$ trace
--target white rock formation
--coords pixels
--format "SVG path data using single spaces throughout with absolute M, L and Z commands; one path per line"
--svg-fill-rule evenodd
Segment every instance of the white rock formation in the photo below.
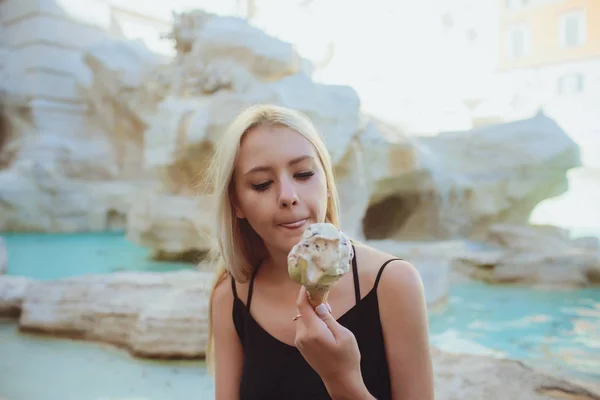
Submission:
M 472 356 L 446 353 L 434 350 L 433 357 L 436 399 L 450 400 L 479 399 L 502 400 L 506 399 L 519 400 L 554 400 L 558 399 L 573 400 L 600 400 L 600 389 L 589 389 L 577 384 L 545 374 L 527 367 L 517 361 L 493 358 L 486 356 Z
M 483 127 L 466 132 L 445 133 L 436 137 L 424 137 L 419 140 L 426 145 L 434 156 L 432 166 L 455 178 L 453 187 L 448 187 L 446 200 L 452 202 L 455 196 L 462 200 L 443 219 L 455 229 L 472 236 L 484 237 L 491 225 L 501 222 L 523 224 L 527 222 L 532 210 L 542 199 L 559 195 L 567 190 L 566 171 L 580 163 L 579 147 L 565 133 L 558 124 L 541 113 L 530 119 L 499 125 Z M 410 222 L 406 222 L 405 229 L 410 232 Z
M 19 60 L 11 49 L 3 44 L 3 38 L 0 38 L 0 170 L 7 167 L 14 159 L 16 152 L 18 151 L 20 139 L 19 134 L 29 109 L 29 103 L 27 99 L 19 93 L 19 71 L 21 67 Z M 6 33 L 2 31 L 2 24 L 0 24 L 0 36 Z
M 21 329 L 110 343 L 127 349 L 133 354 L 148 357 L 171 357 L 190 358 L 204 356 L 207 336 L 208 295 L 213 276 L 209 273 L 183 271 L 163 274 L 137 273 L 119 273 L 89 276 L 53 281 L 26 281 L 22 278 L 6 276 L 0 278 L 0 311 L 8 312 L 18 305 L 21 311 L 19 323 Z
M 124 228 L 125 216 L 133 196 L 142 188 L 156 184 L 148 178 L 139 157 L 141 143 L 126 132 L 116 131 L 123 136 L 115 138 L 107 127 L 112 125 L 98 126 L 97 119 L 90 119 L 81 105 L 67 105 L 45 100 L 21 96 L 18 92 L 8 87 L 0 91 L 2 104 L 0 139 L 0 231 L 39 231 L 54 232 L 99 231 L 115 228 Z M 19 81 L 19 64 L 8 66 L 0 71 L 3 78 L 2 83 Z M 105 124 L 109 124 L 111 115 L 103 115 Z
M 20 314 L 23 300 L 28 287 L 30 283 L 34 282 L 34 280 L 28 278 L 16 276 L 0 275 L 0 318 L 17 316 Z
M 131 42 L 108 40 L 89 47 L 83 58 L 92 72 L 90 83 L 80 87 L 91 112 L 83 120 L 86 131 L 71 135 L 37 135 L 35 140 L 21 141 L 19 154 L 8 169 L 0 172 L 0 212 L 7 217 L 0 220 L 0 230 L 78 231 L 125 226 L 124 214 L 128 212 L 127 231 L 130 239 L 154 249 L 157 257 L 205 251 L 210 244 L 212 231 L 205 218 L 209 200 L 197 197 L 207 189 L 199 179 L 209 160 L 214 141 L 240 110 L 256 103 L 273 103 L 295 108 L 307 114 L 322 132 L 333 157 L 342 204 L 342 228 L 348 235 L 360 239 L 435 239 L 481 236 L 495 222 L 525 222 L 532 208 L 543 199 L 565 190 L 566 170 L 579 164 L 577 146 L 548 118 L 541 116 L 508 125 L 415 139 L 361 113 L 359 96 L 351 87 L 315 83 L 292 45 L 269 36 L 239 19 L 195 11 L 177 16 L 171 35 L 178 55 L 168 61 Z M 119 195 L 104 196 L 105 190 Z
M 209 223 L 212 210 L 211 196 L 180 196 L 152 193 L 147 196 L 142 196 L 135 200 L 127 216 L 127 238 L 138 243 L 158 243 L 162 245 L 154 247 L 154 257 L 160 259 L 188 259 L 187 254 L 191 252 L 189 259 L 198 259 L 196 252 L 212 248 L 213 242 L 212 228 Z
M 542 116 L 505 126 L 481 129 L 471 132 L 441 134 L 437 137 L 412 139 L 392 128 L 363 115 L 360 110 L 360 101 L 354 90 L 348 87 L 316 84 L 300 67 L 292 47 L 278 40 L 258 33 L 239 19 L 218 17 L 200 12 L 180 15 L 171 35 L 178 50 L 177 57 L 169 63 L 158 63 L 154 69 L 146 67 L 133 75 L 140 76 L 127 95 L 97 96 L 93 88 L 88 92 L 101 116 L 104 109 L 124 109 L 132 112 L 131 121 L 141 121 L 148 127 L 143 133 L 145 165 L 158 174 L 163 189 L 155 195 L 146 193 L 131 206 L 128 234 L 130 238 L 155 249 L 157 254 L 206 250 L 211 240 L 187 236 L 191 227 L 201 225 L 203 238 L 210 236 L 211 228 L 202 224 L 204 209 L 193 213 L 197 190 L 202 188 L 198 179 L 207 164 L 214 140 L 241 109 L 258 102 L 270 102 L 296 108 L 310 116 L 323 133 L 335 164 L 342 201 L 343 230 L 353 237 L 377 239 L 424 239 L 482 235 L 491 223 L 506 220 L 524 222 L 537 202 L 564 189 L 566 170 L 578 164 L 578 149 L 552 121 Z M 111 65 L 110 54 L 91 48 L 86 57 L 94 73 L 96 86 L 121 87 L 124 83 L 104 83 L 105 70 Z M 232 41 L 231 32 L 247 31 L 247 37 L 259 38 L 260 46 L 243 40 Z M 159 226 L 169 226 L 170 236 L 156 232 Z M 135 61 L 124 68 L 128 75 Z M 148 217 L 162 222 L 150 223 Z M 118 80 L 119 72 L 111 75 Z
M 550 226 L 530 226 L 502 224 L 492 226 L 487 236 L 487 242 L 495 246 L 491 249 L 466 251 L 456 257 L 454 265 L 457 270 L 473 278 L 490 282 L 535 284 L 547 286 L 576 286 L 596 285 L 600 283 L 600 246 L 596 238 L 587 238 L 571 239 L 568 231 Z

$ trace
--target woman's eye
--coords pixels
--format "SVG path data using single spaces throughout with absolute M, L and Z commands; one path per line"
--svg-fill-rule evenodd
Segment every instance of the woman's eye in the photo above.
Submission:
M 307 179 L 313 176 L 314 174 L 314 172 L 310 171 L 306 171 L 308 172 L 299 173 L 295 175 L 296 178 L 303 179 Z
M 268 181 L 258 184 L 251 184 L 251 186 L 254 190 L 259 191 L 264 191 L 268 189 L 271 185 L 273 181 Z M 298 173 L 293 176 L 297 179 L 304 180 L 308 179 L 314 175 L 314 171 L 308 171 L 306 172 Z
M 266 182 L 258 184 L 253 184 L 251 185 L 253 189 L 259 191 L 263 191 L 267 189 L 271 184 L 270 180 Z

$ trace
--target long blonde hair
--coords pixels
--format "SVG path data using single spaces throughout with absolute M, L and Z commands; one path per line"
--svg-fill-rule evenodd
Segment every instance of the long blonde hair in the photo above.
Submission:
M 326 210 L 326 221 L 339 227 L 339 200 L 334 178 L 333 167 L 330 155 L 322 137 L 308 117 L 295 110 L 275 105 L 255 105 L 241 112 L 230 125 L 217 144 L 207 176 L 209 185 L 213 187 L 213 196 L 216 206 L 215 234 L 216 246 L 213 254 L 216 265 L 216 276 L 210 293 L 209 314 L 209 334 L 206 355 L 209 370 L 212 374 L 214 363 L 213 334 L 212 330 L 213 294 L 215 288 L 230 275 L 238 282 L 248 281 L 254 269 L 262 262 L 266 251 L 262 240 L 246 221 L 236 217 L 231 196 L 233 192 L 232 185 L 234 170 L 241 142 L 246 132 L 255 127 L 263 125 L 276 125 L 288 127 L 301 135 L 314 146 L 325 173 L 328 189 L 330 194 Z

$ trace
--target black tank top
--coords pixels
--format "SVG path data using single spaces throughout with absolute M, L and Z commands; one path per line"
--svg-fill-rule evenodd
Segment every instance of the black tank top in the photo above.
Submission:
M 239 392 L 241 400 L 258 400 L 331 399 L 320 377 L 305 360 L 297 349 L 273 337 L 254 320 L 250 312 L 254 280 L 258 267 L 252 275 L 245 305 L 238 297 L 234 280 L 231 281 L 234 295 L 233 314 L 234 325 L 243 347 L 244 361 Z M 378 400 L 391 399 L 391 389 L 388 365 L 385 350 L 377 296 L 377 287 L 385 266 L 394 259 L 389 260 L 381 266 L 376 278 L 374 286 L 365 297 L 361 299 L 356 258 L 354 256 L 352 263 L 356 304 L 352 308 L 339 318 L 338 322 L 354 333 L 357 340 L 361 355 L 361 369 L 364 382 L 370 393 Z

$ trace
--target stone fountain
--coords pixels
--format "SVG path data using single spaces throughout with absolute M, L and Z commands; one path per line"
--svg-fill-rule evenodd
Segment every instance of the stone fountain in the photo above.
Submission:
M 76 128 L 55 122 L 39 127 L 44 115 L 30 115 L 21 108 L 3 108 L 4 120 L 0 146 L 0 231 L 83 232 L 125 228 L 128 239 L 153 249 L 156 258 L 165 259 L 201 254 L 211 247 L 213 235 L 209 220 L 211 198 L 201 178 L 216 139 L 239 111 L 255 103 L 273 103 L 295 108 L 308 115 L 323 133 L 334 162 L 342 205 L 342 229 L 352 236 L 415 262 L 423 276 L 430 305 L 445 299 L 449 272 L 456 261 L 474 277 L 483 257 L 500 266 L 507 253 L 476 253 L 466 247 L 465 241 L 504 237 L 499 227 L 525 227 L 531 210 L 541 201 L 566 191 L 566 171 L 580 164 L 578 147 L 556 123 L 541 113 L 527 120 L 461 132 L 442 132 L 432 137 L 415 137 L 363 113 L 357 92 L 351 87 L 318 83 L 311 78 L 311 65 L 300 57 L 292 45 L 267 35 L 241 19 L 194 11 L 178 15 L 169 36 L 178 53 L 171 59 L 158 56 L 135 42 L 108 39 L 91 46 L 82 54 L 92 78 L 79 86 L 87 101 L 87 111 Z M 20 329 L 109 342 L 145 357 L 203 357 L 206 338 L 208 290 L 212 278 L 210 272 L 179 272 L 159 274 L 119 273 L 43 282 L 8 276 L 0 277 L 0 314 L 18 316 Z M 565 381 L 541 375 L 515 362 L 470 356 L 455 356 L 435 351 L 439 391 L 447 398 L 476 398 L 508 388 L 503 383 L 514 378 L 521 383 L 509 397 L 523 399 L 544 398 L 543 388 L 600 399 L 599 395 Z M 577 284 L 586 283 L 598 250 L 595 246 L 573 245 L 563 236 L 561 249 L 589 249 L 589 262 L 577 270 Z M 496 250 L 511 249 L 504 240 Z M 465 379 L 455 379 L 458 369 Z
M 311 65 L 297 54 L 292 45 L 265 34 L 241 19 L 196 11 L 178 15 L 170 36 L 178 53 L 171 59 L 157 56 L 136 42 L 104 40 L 88 48 L 82 57 L 91 71 L 91 80 L 80 85 L 89 109 L 80 131 L 65 126 L 41 128 L 24 120 L 13 130 L 12 160 L 0 173 L 2 192 L 0 231 L 99 231 L 126 226 L 128 238 L 155 250 L 158 257 L 206 250 L 210 244 L 211 228 L 207 223 L 210 201 L 199 178 L 209 159 L 214 141 L 237 113 L 251 104 L 266 102 L 290 106 L 307 114 L 324 134 L 334 162 L 342 203 L 342 229 L 361 240 L 436 240 L 482 237 L 495 222 L 525 224 L 532 209 L 542 200 L 567 190 L 566 171 L 580 164 L 578 147 L 555 122 L 541 114 L 525 120 L 463 132 L 444 132 L 432 137 L 415 137 L 362 113 L 359 96 L 352 87 L 317 83 L 311 78 Z

